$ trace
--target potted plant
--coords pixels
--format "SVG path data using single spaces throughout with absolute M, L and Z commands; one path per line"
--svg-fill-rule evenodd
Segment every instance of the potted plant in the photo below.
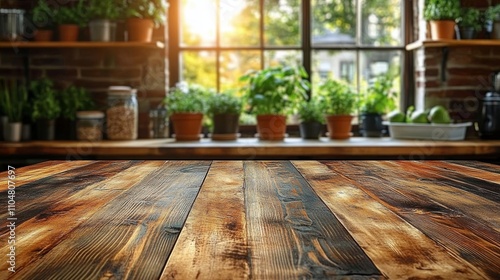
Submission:
M 455 23 L 456 19 L 460 16 L 460 0 L 426 0 L 424 7 L 424 18 L 430 23 L 431 31 L 431 37 L 433 40 L 450 39 L 454 39 L 455 33 Z
M 30 89 L 33 94 L 33 99 L 32 103 L 33 109 L 32 114 L 32 118 L 36 125 L 37 136 L 39 140 L 54 140 L 55 136 L 55 121 L 60 114 L 61 109 L 57 97 L 52 81 L 45 77 L 38 80 L 35 80 L 30 83 Z
M 366 94 L 361 98 L 360 119 L 360 131 L 364 137 L 382 137 L 383 131 L 382 116 L 395 108 L 395 102 L 396 92 L 392 90 L 393 83 L 393 79 L 389 74 L 378 76 L 368 89 Z
M 4 137 L 6 141 L 13 142 L 18 142 L 21 140 L 22 132 L 22 126 L 23 110 L 27 101 L 27 91 L 24 85 L 19 85 L 17 80 L 13 80 L 7 81 L 3 80 L 1 84 L 0 95 L 0 102 L 2 103 L 2 107 L 5 111 L 7 118 L 7 123 L 4 129 Z
M 126 13 L 128 17 L 126 23 L 127 27 L 128 41 L 148 42 L 152 41 L 153 28 L 166 24 L 166 17 L 168 6 L 167 0 L 126 0 Z
M 123 6 L 119 4 L 116 0 L 91 0 L 86 13 L 89 20 L 89 25 L 90 41 L 101 41 L 105 42 L 114 41 L 116 37 L 117 21 L 123 11 Z
M 233 92 L 227 91 L 229 92 L 211 94 L 208 101 L 208 114 L 211 118 L 213 123 L 212 140 L 236 140 L 238 136 L 239 118 L 242 111 L 242 101 L 239 97 L 235 96 Z
M 67 140 L 76 138 L 76 124 L 75 122 L 77 111 L 85 111 L 94 109 L 94 103 L 88 91 L 84 88 L 71 85 L 58 93 L 57 95 L 61 111 L 60 117 L 56 120 L 56 139 L 62 139 Z
M 357 96 L 354 91 L 349 85 L 339 81 L 328 79 L 319 86 L 320 93 L 324 99 L 321 103 L 323 112 L 324 112 L 327 124 L 328 135 L 330 139 L 347 139 L 351 137 L 351 132 L 353 116 L 352 114 L 357 105 Z
M 206 100 L 208 93 L 206 89 L 198 85 L 192 84 L 179 84 L 170 90 L 164 101 L 168 113 L 173 124 L 175 135 L 175 139 L 178 141 L 199 141 L 202 127 L 203 117 L 206 110 Z
M 55 20 L 58 24 L 59 40 L 62 41 L 73 42 L 78 40 L 78 36 L 80 27 L 84 27 L 86 23 L 86 18 L 84 17 L 83 4 L 82 0 L 78 0 L 80 1 L 74 6 L 62 6 L 55 10 Z
M 39 0 L 36 5 L 31 11 L 31 15 L 33 23 L 36 29 L 34 32 L 34 41 L 52 41 L 53 37 L 53 29 L 55 22 L 54 23 L 55 14 L 53 8 L 49 7 L 49 6 L 45 0 Z
M 244 87 L 245 100 L 250 108 L 248 112 L 253 113 L 257 116 L 257 130 L 260 140 L 283 140 L 286 132 L 286 122 L 287 114 L 292 114 L 301 101 L 307 99 L 307 92 L 310 87 L 310 83 L 306 80 L 308 76 L 303 67 L 296 68 L 285 66 L 279 66 L 275 67 L 270 67 L 256 71 L 251 71 L 241 77 L 240 80 L 248 84 Z
M 322 128 L 325 120 L 321 104 L 321 100 L 316 98 L 312 98 L 307 102 L 305 102 L 300 105 L 298 112 L 300 121 L 299 128 L 302 139 L 319 139 L 322 132 Z
M 460 33 L 460 39 L 475 39 L 475 32 L 481 30 L 481 13 L 478 9 L 472 8 L 462 8 L 460 17 L 456 20 L 459 27 Z
M 491 34 L 490 35 L 491 39 L 500 39 L 500 4 L 497 5 L 488 7 L 485 12 L 485 23 L 486 31 Z

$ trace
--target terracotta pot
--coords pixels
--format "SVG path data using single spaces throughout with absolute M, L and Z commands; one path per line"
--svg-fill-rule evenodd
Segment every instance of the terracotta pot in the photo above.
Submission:
M 127 21 L 127 27 L 128 41 L 141 42 L 152 42 L 152 37 L 154 25 L 154 22 L 150 19 L 133 18 L 129 18 Z
M 34 41 L 41 42 L 52 41 L 53 39 L 53 32 L 52 30 L 48 30 L 40 29 L 41 30 L 36 30 L 34 34 Z
M 202 127 L 203 114 L 199 113 L 174 113 L 171 117 L 173 124 L 174 131 L 175 135 L 175 139 L 178 141 L 196 141 L 200 140 L 200 136 Z
M 59 41 L 73 42 L 78 40 L 79 29 L 79 25 L 67 24 L 63 24 L 58 26 L 59 36 Z
M 452 20 L 441 20 L 439 21 L 430 21 L 431 31 L 431 37 L 433 40 L 454 39 L 455 35 L 455 22 Z
M 257 131 L 260 140 L 264 140 L 281 141 L 285 138 L 286 130 L 286 116 L 280 115 L 257 115 Z
M 326 115 L 327 123 L 327 127 L 329 134 L 329 139 L 347 139 L 351 137 L 351 130 L 352 126 L 351 123 L 354 116 L 348 115 Z
M 212 136 L 212 140 L 235 140 L 238 138 L 239 118 L 239 114 L 218 114 L 213 116 L 213 124 L 214 126 Z

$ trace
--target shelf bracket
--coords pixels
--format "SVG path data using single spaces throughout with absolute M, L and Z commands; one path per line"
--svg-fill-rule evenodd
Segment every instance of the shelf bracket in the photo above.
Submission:
M 446 74 L 449 51 L 449 48 L 447 47 L 443 47 L 442 50 L 441 71 L 441 80 L 442 82 L 446 82 L 447 78 Z

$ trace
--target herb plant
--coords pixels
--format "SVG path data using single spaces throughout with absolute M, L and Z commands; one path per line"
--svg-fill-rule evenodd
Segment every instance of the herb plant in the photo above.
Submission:
M 217 93 L 211 94 L 208 100 L 208 113 L 212 115 L 223 114 L 240 114 L 242 110 L 242 100 L 231 92 L 225 92 L 223 93 Z
M 325 117 L 324 119 L 323 109 L 320 100 L 315 98 L 313 98 L 307 102 L 301 103 L 298 112 L 301 122 L 306 123 L 313 122 L 324 123 Z
M 126 0 L 126 14 L 130 17 L 134 17 L 146 19 L 151 19 L 157 27 L 166 23 L 166 15 L 168 7 L 168 2 L 165 0 Z
M 500 4 L 497 5 L 488 7 L 485 12 L 485 19 L 489 21 L 491 21 L 500 20 Z
M 469 27 L 473 28 L 478 31 L 481 29 L 481 13 L 478 9 L 472 8 L 464 8 L 461 10 L 461 14 L 460 16 L 457 20 L 458 25 L 461 27 Z
M 205 113 L 206 109 L 206 102 L 207 98 L 210 93 L 208 90 L 201 86 L 196 84 L 179 84 L 170 90 L 168 94 L 164 99 L 164 103 L 167 108 L 169 114 L 180 113 Z
M 326 115 L 348 115 L 352 114 L 357 104 L 357 95 L 354 91 L 349 85 L 339 81 L 328 79 L 319 86 L 319 90 L 324 99 L 322 100 L 321 105 L 323 110 Z
M 79 0 L 75 6 L 68 7 L 70 6 L 63 6 L 54 11 L 55 19 L 58 24 L 73 24 L 78 25 L 83 28 L 87 23 L 86 12 L 82 0 Z
M 43 119 L 48 120 L 56 119 L 60 115 L 61 109 L 59 103 L 57 99 L 57 94 L 54 88 L 53 83 L 50 79 L 45 77 L 38 80 L 31 81 L 30 88 L 34 95 L 33 104 L 32 118 L 34 121 Z
M 366 94 L 362 97 L 361 102 L 361 113 L 374 113 L 383 114 L 388 112 L 396 107 L 395 100 L 396 96 L 396 92 L 392 90 L 393 79 L 389 74 L 379 76 L 375 81 L 368 89 Z
M 0 102 L 9 122 L 13 123 L 17 122 L 21 122 L 23 118 L 23 112 L 26 106 L 27 100 L 27 90 L 24 84 L 19 84 L 18 80 L 3 80 L 0 84 Z
M 460 0 L 426 0 L 424 7 L 424 18 L 427 20 L 456 20 L 460 15 Z
M 38 28 L 43 29 L 49 29 L 53 28 L 54 25 L 55 13 L 54 9 L 48 5 L 48 3 L 44 0 L 39 0 L 36 6 L 31 10 L 31 14 L 34 25 Z
M 76 112 L 81 111 L 90 110 L 94 108 L 94 103 L 91 97 L 89 92 L 84 88 L 78 87 L 72 85 L 62 91 L 58 94 L 61 111 L 61 116 L 68 119 L 73 120 L 76 118 Z
M 88 19 L 98 19 L 117 20 L 122 15 L 124 7 L 121 1 L 115 0 L 89 0 L 88 7 L 86 12 Z
M 307 99 L 307 92 L 310 88 L 310 84 L 307 78 L 308 76 L 303 67 L 296 68 L 284 66 L 266 68 L 258 71 L 251 71 L 240 78 L 240 81 L 248 82 L 244 89 L 246 101 L 250 107 L 250 111 L 256 115 L 271 114 L 283 115 L 284 114 L 293 113 L 300 102 Z

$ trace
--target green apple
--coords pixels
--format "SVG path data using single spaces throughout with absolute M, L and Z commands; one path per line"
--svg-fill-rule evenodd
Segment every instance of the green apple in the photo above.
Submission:
M 407 108 L 406 115 L 406 122 L 409 123 L 411 122 L 411 116 L 414 111 L 415 111 L 415 107 L 414 106 L 410 106 Z
M 428 118 L 431 122 L 432 123 L 444 124 L 448 124 L 451 123 L 451 119 L 447 109 L 442 106 L 438 105 L 439 106 L 435 106 L 430 110 Z
M 405 122 L 405 114 L 398 110 L 394 110 L 388 114 L 388 118 L 389 122 Z
M 429 123 L 428 116 L 428 114 L 424 111 L 422 111 L 418 110 L 420 111 L 415 111 L 411 114 L 410 121 L 412 123 Z

